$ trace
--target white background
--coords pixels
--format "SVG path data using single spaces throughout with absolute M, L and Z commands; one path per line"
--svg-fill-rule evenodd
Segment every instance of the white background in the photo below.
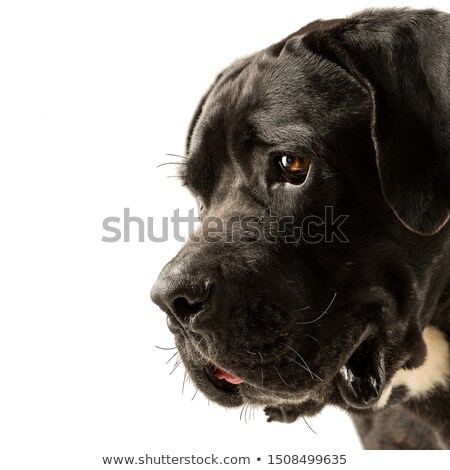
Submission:
M 361 448 L 348 416 L 330 408 L 308 422 L 317 434 L 312 433 L 303 421 L 289 425 L 266 423 L 262 410 L 255 410 L 253 419 L 240 420 L 240 410 L 227 410 L 210 404 L 199 393 L 193 401 L 194 388 L 188 382 L 182 395 L 183 367 L 170 374 L 172 363 L 164 364 L 172 353 L 154 348 L 174 345 L 162 312 L 149 301 L 149 291 L 161 268 L 182 246 L 172 238 L 166 243 L 138 242 L 135 235 L 131 242 L 103 243 L 102 219 L 109 216 L 123 217 L 123 208 L 129 207 L 133 216 L 161 218 L 179 208 L 183 214 L 196 203 L 171 175 L 176 171 L 169 165 L 156 170 L 156 165 L 170 160 L 166 153 L 183 154 L 187 128 L 196 104 L 217 73 L 234 59 L 270 45 L 313 19 L 341 17 L 369 6 L 393 6 L 390 1 L 238 1 L 148 1 L 0 2 L 0 103 L 1 289 L 0 362 L 1 366 L 0 411 L 1 440 L 0 467 L 4 469 L 102 469 L 101 457 L 169 453 L 173 455 L 265 455 L 269 453 L 335 452 L 344 453 Z M 395 2 L 395 4 L 446 9 L 446 0 L 424 1 Z

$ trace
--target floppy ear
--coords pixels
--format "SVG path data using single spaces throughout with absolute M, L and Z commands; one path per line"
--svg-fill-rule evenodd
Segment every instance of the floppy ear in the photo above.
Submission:
M 450 15 L 431 10 L 386 10 L 382 11 L 367 11 L 346 20 L 313 23 L 302 30 L 304 44 L 316 53 L 338 64 L 354 77 L 368 91 L 372 105 L 371 129 L 381 186 L 385 199 L 402 223 L 411 230 L 422 235 L 436 234 L 449 220 L 450 198 Z

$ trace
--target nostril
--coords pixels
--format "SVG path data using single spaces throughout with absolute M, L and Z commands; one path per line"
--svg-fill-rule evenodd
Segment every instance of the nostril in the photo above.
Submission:
M 173 305 L 175 311 L 177 315 L 181 318 L 186 318 L 195 315 L 201 311 L 204 305 L 203 301 L 190 300 L 184 297 L 179 297 L 174 300 Z
M 151 299 L 176 323 L 185 324 L 189 324 L 193 317 L 202 312 L 206 312 L 207 309 L 210 308 L 209 301 L 211 295 L 212 285 L 210 281 L 201 278 L 174 276 L 165 276 L 158 279 L 151 291 Z
M 183 293 L 175 298 L 172 303 L 172 311 L 177 318 L 182 322 L 187 320 L 189 321 L 196 315 L 205 310 L 207 300 L 209 299 L 211 291 L 211 287 L 208 281 L 199 292 L 198 290 L 194 295 L 193 291 L 189 294 Z

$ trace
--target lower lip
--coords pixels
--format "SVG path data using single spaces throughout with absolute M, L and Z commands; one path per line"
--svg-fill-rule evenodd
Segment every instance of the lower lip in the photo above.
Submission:
M 228 373 L 217 367 L 214 373 L 214 374 L 217 379 L 224 380 L 232 384 L 237 385 L 238 385 L 244 382 L 243 380 Z

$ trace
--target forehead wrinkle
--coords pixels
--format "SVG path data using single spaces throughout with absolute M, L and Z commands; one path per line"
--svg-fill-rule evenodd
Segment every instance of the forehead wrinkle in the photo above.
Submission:
M 242 87 L 248 77 L 247 69 L 249 64 L 239 69 L 239 73 L 234 72 L 231 77 L 226 76 L 220 81 L 216 85 L 204 103 L 203 107 L 192 134 L 193 148 L 197 143 L 197 147 L 201 145 L 202 138 L 208 129 L 208 128 L 221 127 L 225 135 L 225 129 L 231 129 L 236 120 L 236 116 L 239 112 L 238 104 L 242 95 Z
M 299 145 L 308 146 L 314 135 L 312 129 L 305 123 L 298 122 L 281 125 L 281 118 L 275 125 L 272 118 L 263 117 L 262 119 L 254 120 L 255 137 L 268 145 Z
M 249 76 L 247 63 L 238 73 L 234 73 L 232 79 L 222 78 L 207 98 L 192 133 L 189 159 L 185 174 L 188 181 L 196 178 L 195 174 L 190 177 L 191 170 L 198 169 L 201 165 L 200 161 L 203 161 L 206 167 L 203 171 L 213 172 L 217 174 L 213 179 L 218 183 L 218 178 L 225 164 L 233 166 L 235 175 L 239 173 L 239 167 L 233 164 L 235 160 L 231 149 L 233 141 L 232 135 L 238 121 L 239 105 L 243 87 Z M 201 187 L 200 180 L 191 186 Z
M 222 115 L 218 106 L 208 108 L 207 114 L 204 108 L 191 136 L 191 143 L 189 151 L 188 159 L 182 169 L 182 178 L 187 185 L 197 194 L 201 196 L 206 202 L 210 199 L 216 183 L 216 175 L 221 169 L 222 162 L 225 158 L 222 144 L 220 143 L 224 141 L 223 134 Z
M 204 122 L 211 122 L 220 115 L 227 117 L 230 105 L 230 101 L 236 101 L 236 99 L 232 100 L 234 92 L 236 82 L 251 62 L 256 54 L 254 54 L 237 60 L 228 67 L 218 76 L 205 97 L 191 130 L 188 140 L 189 145 L 187 148 L 190 155 L 192 152 L 193 142 L 194 136 L 199 134 L 205 126 Z M 223 106 L 224 101 L 228 106 Z
M 239 89 L 235 80 L 224 84 L 217 92 L 212 92 L 205 102 L 197 122 L 192 133 L 190 149 L 186 166 L 184 179 L 193 190 L 201 195 L 207 200 L 211 198 L 220 177 L 223 168 L 226 164 L 231 165 L 229 146 L 229 136 L 235 120 L 233 116 L 234 107 L 239 95 Z

